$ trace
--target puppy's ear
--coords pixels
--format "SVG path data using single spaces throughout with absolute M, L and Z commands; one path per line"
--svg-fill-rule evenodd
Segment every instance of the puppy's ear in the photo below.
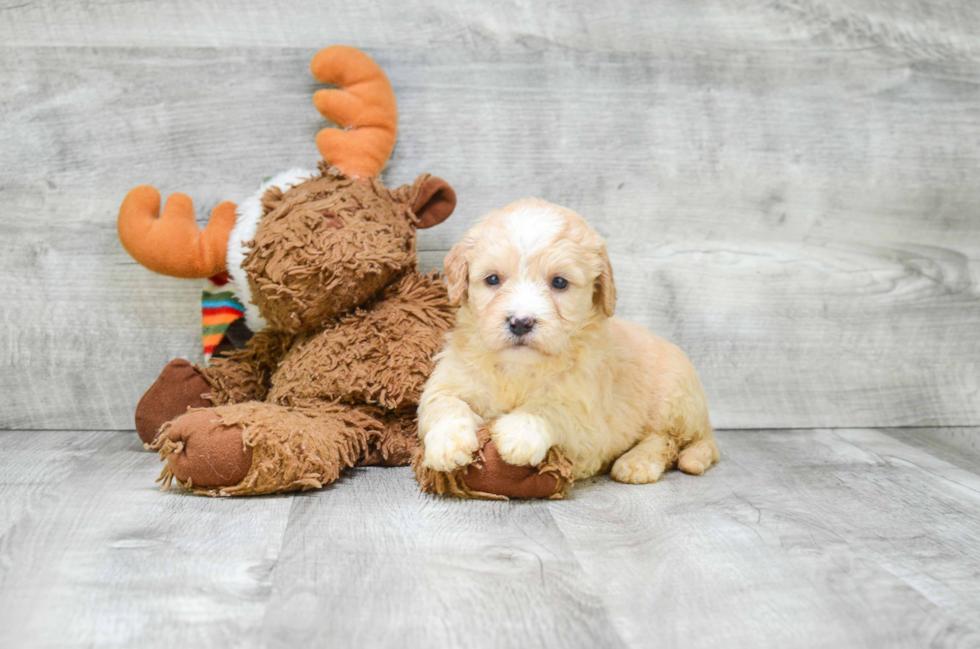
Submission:
M 444 260 L 444 267 L 449 299 L 451 306 L 459 306 L 462 302 L 467 293 L 468 281 L 468 247 L 463 241 L 454 245 Z
M 607 317 L 612 317 L 615 312 L 615 305 L 617 296 L 613 273 L 606 246 L 603 242 L 598 254 L 600 258 L 601 270 L 599 275 L 596 280 L 594 296 L 594 304 L 601 308 Z

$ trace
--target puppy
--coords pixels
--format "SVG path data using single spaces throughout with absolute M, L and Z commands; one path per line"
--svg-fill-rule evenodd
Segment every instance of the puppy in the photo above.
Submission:
M 488 420 L 501 458 L 514 465 L 537 465 L 551 446 L 557 445 L 572 462 L 576 479 L 612 470 L 612 478 L 625 483 L 653 483 L 675 463 L 683 472 L 700 475 L 719 459 L 702 388 L 691 363 L 680 349 L 635 324 L 613 317 L 617 292 L 604 240 L 574 211 L 540 200 L 523 200 L 484 216 L 446 256 L 445 271 L 450 301 L 458 306 L 457 327 L 450 335 L 419 401 L 419 433 L 425 448 L 423 464 L 438 471 L 449 471 L 472 462 L 477 446 L 477 428 Z

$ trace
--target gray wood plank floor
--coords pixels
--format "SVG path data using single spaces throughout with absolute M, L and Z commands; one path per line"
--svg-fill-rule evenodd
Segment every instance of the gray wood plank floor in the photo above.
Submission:
M 218 500 L 157 491 L 152 481 L 159 466 L 129 432 L 0 432 L 0 646 L 437 647 L 977 647 L 980 637 L 980 464 L 966 470 L 942 458 L 958 450 L 941 431 L 918 430 L 915 445 L 902 441 L 903 431 L 867 429 L 719 432 L 724 461 L 700 479 L 671 471 L 657 484 L 637 488 L 599 478 L 580 484 L 565 502 L 494 503 L 453 501 L 420 495 L 407 469 L 359 469 L 326 490 L 282 497 Z

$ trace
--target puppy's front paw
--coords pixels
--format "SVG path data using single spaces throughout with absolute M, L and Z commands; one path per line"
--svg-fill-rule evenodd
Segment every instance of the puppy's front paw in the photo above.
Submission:
M 533 415 L 525 413 L 512 413 L 498 418 L 492 425 L 491 436 L 502 459 L 509 464 L 521 466 L 528 465 L 536 465 L 543 461 L 548 450 L 552 445 L 551 437 L 545 423 L 539 418 Z
M 474 453 L 478 447 L 478 441 L 476 431 L 476 424 L 472 419 L 464 418 L 454 418 L 439 422 L 428 432 L 423 441 L 425 451 L 422 465 L 437 471 L 448 472 L 472 462 Z

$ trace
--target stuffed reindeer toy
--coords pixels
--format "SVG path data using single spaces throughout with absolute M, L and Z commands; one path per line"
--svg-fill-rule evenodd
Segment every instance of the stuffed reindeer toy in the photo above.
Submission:
M 389 191 L 378 178 L 394 146 L 397 129 L 396 99 L 386 76 L 373 60 L 357 49 L 335 45 L 319 52 L 310 63 L 313 77 L 336 88 L 314 93 L 315 108 L 340 128 L 324 128 L 315 138 L 323 159 L 318 170 L 293 169 L 271 178 L 239 206 L 227 201 L 216 206 L 205 229 L 197 227 L 192 201 L 184 194 L 171 194 L 160 214 L 160 193 L 150 185 L 133 188 L 121 206 L 118 222 L 120 241 L 133 258 L 152 271 L 175 277 L 233 279 L 253 335 L 243 348 L 215 356 L 208 367 L 172 360 L 137 405 L 136 428 L 141 439 L 167 462 L 161 477 L 165 489 L 174 481 L 194 493 L 218 496 L 266 494 L 323 487 L 351 466 L 409 464 L 418 453 L 416 411 L 420 393 L 455 316 L 441 277 L 417 271 L 416 229 L 436 226 L 454 212 L 455 191 L 442 179 L 423 174 L 414 183 Z M 488 442 L 473 464 L 448 475 L 414 465 L 422 490 L 467 497 L 563 497 L 571 481 L 567 464 L 556 450 L 538 468 L 505 465 Z

